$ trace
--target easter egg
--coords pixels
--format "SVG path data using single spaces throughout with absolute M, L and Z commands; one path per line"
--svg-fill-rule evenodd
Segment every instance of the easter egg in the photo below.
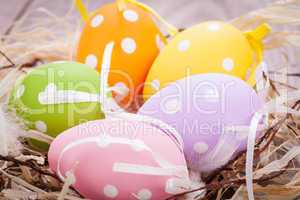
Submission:
M 148 99 L 152 95 L 160 89 L 172 82 L 190 75 L 205 73 L 222 73 L 232 75 L 238 77 L 243 80 L 247 80 L 251 73 L 255 71 L 255 56 L 257 53 L 257 48 L 261 48 L 261 40 L 269 30 L 267 25 L 262 25 L 250 33 L 256 40 L 248 38 L 249 33 L 245 34 L 230 24 L 219 21 L 209 21 L 194 26 L 176 35 L 161 52 L 153 64 L 147 76 L 143 93 L 144 99 Z M 253 47 L 254 42 L 257 46 Z
M 18 80 L 11 94 L 9 105 L 10 109 L 15 112 L 29 129 L 33 129 L 45 133 L 50 136 L 54 137 L 63 131 L 80 123 L 92 120 L 100 119 L 104 117 L 98 102 L 99 97 L 99 76 L 97 72 L 86 65 L 74 62 L 55 62 L 43 65 L 36 68 Z M 31 142 L 35 147 L 43 149 L 48 148 L 45 144 L 31 139 Z
M 111 118 L 93 121 L 72 128 L 59 135 L 51 144 L 48 155 L 50 168 L 57 173 L 62 180 L 66 180 L 68 174 L 72 173 L 74 179 L 73 186 L 83 197 L 94 200 L 99 199 L 124 199 L 128 200 L 143 199 L 165 199 L 174 194 L 182 192 L 189 189 L 191 181 L 189 179 L 185 160 L 179 138 L 175 135 L 168 135 L 165 130 L 152 124 L 129 119 Z
M 154 60 L 157 56 L 161 47 L 163 46 L 166 40 L 153 20 L 151 14 L 138 6 L 131 3 L 126 3 L 123 9 L 119 9 L 117 2 L 103 5 L 91 15 L 86 23 L 81 35 L 78 47 L 77 58 L 78 61 L 86 64 L 99 71 L 103 68 L 102 65 L 106 64 L 105 59 L 105 55 L 110 55 L 107 63 L 111 64 L 109 75 L 109 83 L 111 87 L 117 86 L 124 90 L 123 94 L 114 93 L 115 99 L 125 108 L 138 107 L 139 103 L 139 99 L 142 93 L 143 85 L 148 71 Z M 109 44 L 113 44 L 113 49 L 112 46 Z
M 229 75 L 213 73 L 205 74 L 193 75 L 177 81 L 169 85 L 151 97 L 141 108 L 138 113 L 139 114 L 151 116 L 163 121 L 176 129 L 181 134 L 184 144 L 184 150 L 189 167 L 194 170 L 204 172 L 209 172 L 224 165 L 239 152 L 246 148 L 247 135 L 252 116 L 262 107 L 262 101 L 254 90 L 250 86 L 240 79 Z

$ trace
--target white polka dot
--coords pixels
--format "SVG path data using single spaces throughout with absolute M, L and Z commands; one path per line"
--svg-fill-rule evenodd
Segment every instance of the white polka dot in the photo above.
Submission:
M 103 16 L 99 14 L 100 15 L 97 15 L 94 17 L 93 18 L 91 21 L 91 26 L 95 28 L 96 27 L 100 26 L 104 19 L 104 17 Z
M 156 40 L 156 44 L 158 49 L 161 50 L 163 49 L 165 45 L 161 38 L 159 34 L 157 34 L 155 40 Z
M 212 23 L 208 25 L 208 30 L 213 31 L 218 31 L 220 29 L 220 25 L 216 23 Z
M 47 132 L 47 126 L 45 122 L 41 121 L 36 121 L 35 124 L 35 128 L 39 131 L 44 133 Z
M 147 189 L 142 189 L 138 192 L 138 196 L 140 200 L 147 200 L 151 199 L 152 195 L 151 191 Z
M 24 93 L 25 91 L 25 87 L 23 84 L 19 86 L 16 92 L 16 98 L 20 98 Z
M 96 68 L 98 63 L 98 60 L 96 56 L 92 54 L 91 54 L 87 56 L 85 60 L 85 64 L 86 64 L 91 67 L 94 68 Z
M 223 61 L 222 65 L 225 70 L 230 71 L 233 69 L 234 65 L 234 61 L 230 58 L 225 58 Z
M 137 21 L 139 17 L 137 13 L 135 11 L 131 10 L 125 10 L 123 13 L 124 18 L 128 21 L 131 22 L 135 22 Z
M 190 41 L 188 40 L 183 40 L 179 42 L 177 47 L 179 51 L 183 52 L 188 50 L 188 49 L 190 46 Z
M 117 197 L 118 193 L 118 190 L 115 186 L 111 185 L 106 185 L 103 190 L 105 196 L 109 198 L 113 198 Z
M 124 52 L 128 54 L 131 54 L 135 52 L 136 48 L 136 41 L 135 43 L 134 39 L 127 37 L 128 38 L 124 38 L 121 43 L 121 46 Z
M 157 79 L 156 79 L 151 82 L 151 86 L 154 90 L 158 91 L 160 88 L 160 81 Z
M 200 154 L 201 154 L 205 153 L 208 149 L 208 145 L 206 143 L 202 142 L 198 142 L 196 143 L 195 143 L 193 147 L 194 151 Z
M 163 105 L 163 111 L 168 114 L 172 114 L 178 112 L 181 108 L 181 103 L 179 99 L 177 98 L 172 98 L 174 99 L 170 99 L 166 101 Z

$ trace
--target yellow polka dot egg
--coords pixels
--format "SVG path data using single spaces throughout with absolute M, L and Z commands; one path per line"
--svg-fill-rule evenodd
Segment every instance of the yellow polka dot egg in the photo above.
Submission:
M 256 84 L 253 80 L 253 73 L 257 64 L 256 60 L 260 57 L 262 49 L 262 45 L 261 41 L 269 31 L 269 28 L 265 23 L 254 30 L 244 33 L 230 24 L 219 21 L 209 21 L 194 26 L 176 35 L 161 52 L 155 61 L 148 74 L 143 93 L 145 101 L 146 100 L 161 88 L 172 82 L 190 75 L 205 73 L 224 73 L 238 77 L 246 81 L 249 80 L 250 85 Z
M 151 14 L 142 8 L 130 2 L 126 2 L 121 8 L 118 2 L 107 4 L 101 7 L 92 14 L 88 19 L 82 33 L 78 47 L 77 60 L 90 66 L 100 71 L 105 67 L 109 66 L 109 85 L 112 87 L 116 86 L 122 89 L 123 93 L 114 93 L 114 97 L 123 107 L 132 105 L 138 102 L 137 95 L 141 96 L 144 83 L 148 71 L 158 54 L 160 49 L 165 44 L 165 39 L 152 18 Z

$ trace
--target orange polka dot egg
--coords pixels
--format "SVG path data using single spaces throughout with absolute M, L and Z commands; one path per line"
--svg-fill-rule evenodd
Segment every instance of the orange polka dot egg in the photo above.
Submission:
M 176 35 L 161 52 L 155 61 L 148 74 L 143 94 L 145 100 L 147 99 L 159 90 L 172 82 L 183 78 L 190 75 L 205 73 L 222 73 L 232 75 L 240 78 L 246 81 L 251 78 L 257 64 L 255 58 L 257 52 L 261 52 L 262 45 L 261 40 L 267 33 L 269 29 L 268 25 L 262 25 L 251 31 L 244 33 L 230 24 L 219 21 L 209 21 L 194 26 Z M 253 85 L 253 79 L 251 84 Z
M 115 99 L 123 106 L 139 105 L 137 96 L 141 95 L 146 76 L 153 62 L 166 40 L 155 23 L 150 13 L 139 7 L 131 3 L 127 3 L 121 10 L 117 2 L 104 5 L 93 13 L 86 23 L 81 36 L 78 47 L 77 60 L 90 66 L 100 71 L 106 65 L 110 65 L 109 76 L 109 84 L 111 87 L 116 86 L 122 90 L 122 94 L 114 94 Z

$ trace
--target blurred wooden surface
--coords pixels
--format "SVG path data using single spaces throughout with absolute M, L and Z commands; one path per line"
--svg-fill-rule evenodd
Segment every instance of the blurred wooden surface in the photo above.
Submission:
M 186 27 L 204 20 L 208 20 L 219 19 L 228 20 L 239 16 L 252 10 L 263 7 L 274 0 L 140 0 L 143 2 L 154 8 L 159 13 L 170 22 L 179 27 Z M 0 6 L 0 33 L 8 32 L 14 21 L 20 18 L 28 12 L 42 7 L 55 13 L 58 15 L 62 15 L 66 13 L 71 6 L 73 0 L 2 0 L 2 4 Z M 89 10 L 94 10 L 102 4 L 112 1 L 113 0 L 90 0 Z

